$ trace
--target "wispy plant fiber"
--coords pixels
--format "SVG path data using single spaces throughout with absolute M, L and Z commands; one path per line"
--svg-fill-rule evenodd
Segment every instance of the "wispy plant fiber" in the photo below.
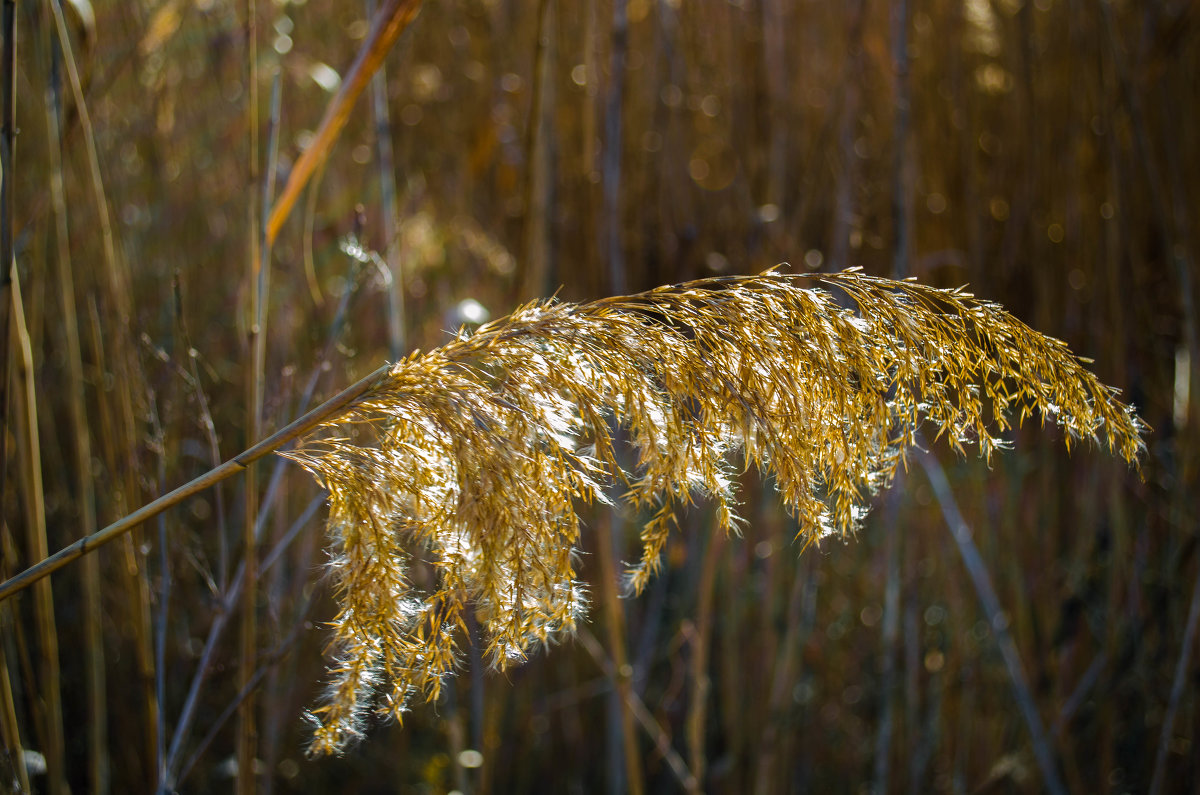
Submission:
M 368 710 L 399 719 L 414 695 L 434 699 L 455 662 L 455 633 L 471 608 L 485 631 L 490 662 L 501 670 L 575 625 L 587 604 L 583 587 L 575 578 L 573 557 L 581 529 L 576 505 L 618 498 L 643 519 L 641 560 L 628 569 L 629 586 L 638 593 L 656 571 L 676 510 L 700 496 L 711 501 L 722 529 L 736 529 L 735 477 L 741 465 L 772 474 L 784 504 L 798 521 L 803 542 L 855 531 L 874 492 L 887 484 L 926 422 L 957 451 L 973 443 L 985 458 L 1005 444 L 999 434 L 1036 412 L 1065 429 L 1065 440 L 1096 440 L 1133 464 L 1142 448 L 1142 423 L 1062 343 L 1032 330 L 997 306 L 964 293 L 848 272 L 830 275 L 768 274 L 710 279 L 580 305 L 551 301 L 533 303 L 427 354 L 413 354 L 291 455 L 329 491 L 330 564 L 341 609 L 332 623 L 335 658 L 328 695 L 314 713 L 313 754 L 335 753 L 362 733 Z M 406 570 L 412 554 L 431 562 L 437 583 L 418 589 Z M 615 450 L 618 427 L 632 452 Z

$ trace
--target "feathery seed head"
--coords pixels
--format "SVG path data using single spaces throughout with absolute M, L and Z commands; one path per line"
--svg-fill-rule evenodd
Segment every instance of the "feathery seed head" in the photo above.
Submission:
M 341 609 L 333 622 L 334 665 L 326 702 L 312 713 L 317 726 L 310 753 L 333 753 L 361 734 L 364 704 L 378 697 L 382 714 L 398 718 L 414 694 L 434 699 L 455 663 L 454 638 L 470 605 L 486 634 L 491 663 L 501 670 L 575 626 L 587 603 L 572 560 L 581 529 L 576 504 L 609 501 L 616 486 L 630 507 L 651 514 L 641 529 L 642 559 L 627 572 L 628 587 L 639 593 L 655 573 L 677 509 L 699 496 L 713 500 L 719 524 L 727 531 L 736 529 L 733 452 L 740 451 L 745 464 L 773 474 L 783 502 L 798 520 L 804 542 L 859 527 L 872 494 L 887 485 L 926 422 L 957 451 L 974 443 L 986 459 L 1005 443 L 995 435 L 1036 412 L 1065 429 L 1065 440 L 1096 439 L 1133 465 L 1142 449 L 1143 424 L 1058 341 L 1039 334 L 995 305 L 963 293 L 847 272 L 829 275 L 767 274 L 710 279 L 579 305 L 550 301 L 533 303 L 425 355 L 410 355 L 321 434 L 290 454 L 329 491 L 330 564 Z M 419 548 L 437 570 L 436 588 L 422 592 L 406 576 L 405 560 Z M 618 450 L 618 439 L 628 440 L 629 460 Z

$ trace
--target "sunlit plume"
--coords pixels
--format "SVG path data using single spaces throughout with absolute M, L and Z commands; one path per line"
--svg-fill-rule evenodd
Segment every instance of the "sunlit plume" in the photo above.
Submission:
M 960 453 L 970 443 L 986 458 L 1003 445 L 1002 433 L 1036 412 L 1061 427 L 1067 444 L 1095 439 L 1131 463 L 1142 449 L 1140 420 L 1059 341 L 1042 336 L 1001 309 L 966 293 L 857 274 L 797 275 L 770 272 L 757 276 L 712 279 L 579 305 L 552 301 L 533 303 L 431 352 L 407 357 L 348 410 L 290 454 L 329 491 L 329 564 L 340 608 L 332 624 L 334 658 L 328 695 L 314 713 L 313 754 L 335 753 L 361 734 L 368 709 L 397 720 L 415 695 L 434 700 L 456 661 L 455 643 L 470 611 L 481 627 L 490 664 L 502 670 L 575 627 L 587 604 L 573 560 L 580 540 L 580 506 L 612 499 L 641 521 L 642 556 L 626 572 L 629 590 L 640 593 L 655 572 L 679 508 L 706 499 L 724 532 L 737 529 L 736 475 L 751 466 L 771 476 L 805 543 L 856 531 L 875 492 L 887 485 L 924 426 Z M 420 588 L 408 578 L 413 555 L 431 564 L 435 585 Z

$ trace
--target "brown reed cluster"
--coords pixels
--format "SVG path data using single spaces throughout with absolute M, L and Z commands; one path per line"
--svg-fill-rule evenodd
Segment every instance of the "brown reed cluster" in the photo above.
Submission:
M 1134 464 L 1143 446 L 1141 421 L 1060 342 L 1034 331 L 997 306 L 964 293 L 857 274 L 797 275 L 769 272 L 757 276 L 709 279 L 581 305 L 549 301 L 533 303 L 427 354 L 414 354 L 394 366 L 386 378 L 291 455 L 329 490 L 330 563 L 341 609 L 333 622 L 334 665 L 327 698 L 312 714 L 317 727 L 310 754 L 336 753 L 362 733 L 367 710 L 398 719 L 414 696 L 434 699 L 455 662 L 455 636 L 470 608 L 485 631 L 489 661 L 501 670 L 573 627 L 587 605 L 583 585 L 575 579 L 573 557 L 581 531 L 576 505 L 619 500 L 642 519 L 642 559 L 628 570 L 630 589 L 638 593 L 655 572 L 677 508 L 701 497 L 712 502 L 721 528 L 735 530 L 737 468 L 754 466 L 773 475 L 782 500 L 798 520 L 804 543 L 856 530 L 874 493 L 888 483 L 926 422 L 957 451 L 973 443 L 985 458 L 1005 444 L 999 434 L 1036 411 L 1065 429 L 1065 440 L 1092 439 Z M 436 583 L 419 589 L 405 569 L 413 554 L 431 562 Z

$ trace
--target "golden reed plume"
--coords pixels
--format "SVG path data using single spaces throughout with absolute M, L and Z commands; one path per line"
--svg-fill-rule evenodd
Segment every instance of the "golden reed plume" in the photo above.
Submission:
M 1065 440 L 1094 439 L 1135 465 L 1145 426 L 1061 342 L 1034 331 L 998 306 L 962 293 L 850 272 L 828 275 L 765 274 L 704 280 L 580 305 L 550 301 L 534 303 L 436 350 L 400 361 L 287 456 L 305 466 L 329 492 L 330 563 L 340 607 L 333 624 L 334 665 L 327 697 L 312 713 L 316 728 L 310 754 L 335 753 L 361 734 L 367 712 L 398 719 L 414 696 L 434 699 L 455 661 L 455 637 L 469 605 L 485 631 L 489 660 L 500 670 L 576 624 L 587 602 L 572 562 L 580 531 L 577 504 L 620 500 L 644 517 L 641 560 L 627 571 L 631 590 L 638 593 L 654 574 L 677 507 L 701 496 L 711 501 L 722 529 L 734 530 L 737 468 L 754 466 L 772 477 L 805 542 L 855 530 L 874 492 L 888 483 L 926 422 L 957 451 L 973 443 L 986 458 L 1005 443 L 997 435 L 1036 412 L 1065 429 Z M 416 551 L 437 571 L 436 586 L 418 590 L 406 575 L 406 563 Z

